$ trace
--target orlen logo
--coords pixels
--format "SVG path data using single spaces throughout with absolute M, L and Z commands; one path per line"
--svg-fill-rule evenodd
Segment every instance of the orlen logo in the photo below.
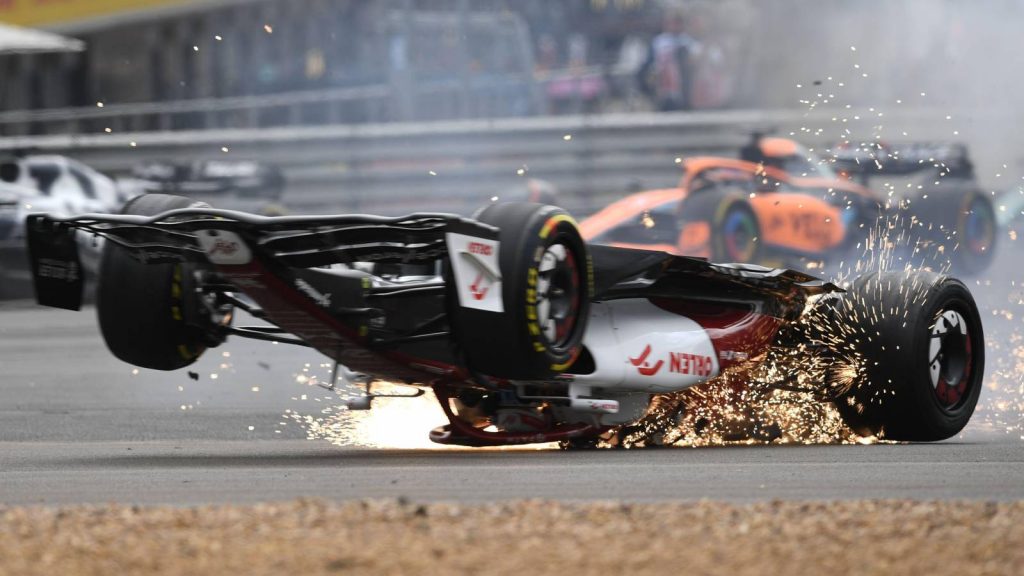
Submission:
M 493 252 L 493 246 L 491 245 L 478 242 L 468 242 L 468 252 L 472 254 L 477 254 L 485 256 L 490 256 Z
M 670 352 L 668 372 L 706 377 L 712 374 L 713 362 L 711 357 L 681 352 Z M 648 360 L 652 352 L 652 346 L 648 344 L 637 358 L 628 358 L 641 376 L 655 376 L 665 364 L 665 360 L 659 360 L 652 365 Z
M 686 353 L 671 352 L 670 355 L 670 361 L 669 368 L 670 372 L 700 376 L 710 376 L 713 368 L 711 357 Z
M 637 369 L 640 374 L 644 376 L 652 376 L 658 373 L 664 364 L 664 360 L 658 360 L 658 362 L 652 366 L 647 362 L 647 359 L 650 355 L 652 351 L 651 345 L 648 344 L 637 358 L 629 358 L 629 360 Z

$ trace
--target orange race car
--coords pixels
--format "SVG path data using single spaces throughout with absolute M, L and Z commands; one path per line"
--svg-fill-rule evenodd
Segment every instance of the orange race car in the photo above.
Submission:
M 991 204 L 963 170 L 954 174 L 950 163 L 932 162 L 949 178 L 944 181 L 906 188 L 912 192 L 890 200 L 849 178 L 858 175 L 865 183 L 872 170 L 892 175 L 908 174 L 933 166 L 910 161 L 920 154 L 899 155 L 912 148 L 874 149 L 873 153 L 850 149 L 837 150 L 831 163 L 822 162 L 793 140 L 757 136 L 740 152 L 741 159 L 718 157 L 695 157 L 682 160 L 683 175 L 678 187 L 636 193 L 613 203 L 581 223 L 581 229 L 588 242 L 658 249 L 673 253 L 705 257 L 718 262 L 745 262 L 779 266 L 808 267 L 811 262 L 834 263 L 846 257 L 860 256 L 855 250 L 880 218 L 901 213 L 906 218 L 891 218 L 923 242 L 918 253 L 953 254 L 953 266 L 963 273 L 978 273 L 989 264 L 995 243 L 995 219 Z M 832 165 L 841 166 L 844 176 L 833 171 Z

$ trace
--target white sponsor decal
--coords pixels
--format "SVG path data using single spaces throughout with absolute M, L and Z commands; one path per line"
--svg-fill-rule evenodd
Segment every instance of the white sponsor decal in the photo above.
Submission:
M 692 319 L 666 312 L 643 299 L 624 299 L 592 304 L 590 321 L 584 338 L 584 345 L 594 358 L 596 367 L 593 373 L 576 375 L 576 384 L 600 386 L 610 390 L 627 390 L 649 392 L 669 392 L 681 390 L 706 381 L 719 373 L 720 367 L 714 346 L 706 330 Z
M 249 263 L 252 259 L 252 254 L 250 249 L 238 235 L 232 232 L 223 230 L 199 230 L 196 234 L 198 242 L 210 261 L 215 264 L 226 265 L 241 265 Z
M 38 265 L 38 276 L 42 278 L 50 278 L 56 280 L 63 280 L 69 283 L 77 281 L 79 277 L 78 265 L 73 261 L 66 261 L 47 258 L 40 258 Z
M 495 312 L 503 312 L 502 285 L 498 259 L 499 251 L 499 242 L 455 233 L 447 233 L 446 240 L 454 273 L 460 305 L 464 307 Z
M 324 308 L 329 308 L 331 303 L 331 293 L 322 294 L 308 283 L 302 279 L 295 279 L 295 287 L 305 294 L 313 300 L 320 306 Z

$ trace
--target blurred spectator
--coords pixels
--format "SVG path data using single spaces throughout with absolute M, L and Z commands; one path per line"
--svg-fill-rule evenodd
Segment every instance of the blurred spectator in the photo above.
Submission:
M 539 77 L 547 82 L 545 90 L 549 113 L 560 114 L 570 113 L 575 114 L 598 112 L 602 100 L 607 90 L 607 84 L 600 70 L 588 68 L 588 41 L 584 35 L 578 33 L 570 36 L 568 43 L 568 63 L 565 69 Z
M 576 69 L 585 67 L 587 64 L 588 40 L 582 33 L 575 33 L 570 36 L 568 46 L 568 58 L 569 68 Z
M 692 89 L 690 102 L 693 108 L 698 109 L 719 108 L 727 104 L 731 96 L 732 88 L 732 76 L 729 72 L 725 54 L 717 39 L 708 34 L 704 18 L 696 17 L 690 21 L 691 30 L 700 47 L 696 54 L 691 54 L 692 82 Z
M 638 79 L 640 87 L 655 103 L 657 109 L 665 111 L 691 109 L 694 73 L 694 62 L 701 49 L 701 44 L 695 39 L 684 31 L 684 24 L 682 16 L 676 13 L 671 13 L 666 16 L 663 26 L 663 32 L 654 37 L 649 48 L 647 58 L 639 70 Z
M 550 34 L 544 33 L 539 38 L 536 52 L 535 71 L 542 73 L 557 69 L 559 65 L 559 58 L 558 47 L 554 37 Z

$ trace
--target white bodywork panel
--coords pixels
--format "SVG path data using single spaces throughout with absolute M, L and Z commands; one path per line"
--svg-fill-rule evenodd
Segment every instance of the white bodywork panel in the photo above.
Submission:
M 243 239 L 236 233 L 224 230 L 197 230 L 196 238 L 201 247 L 206 253 L 207 257 L 212 263 L 220 265 L 243 265 L 252 261 L 252 252 Z
M 454 233 L 446 233 L 446 239 L 460 306 L 493 312 L 504 312 L 502 293 L 502 282 L 498 260 L 500 247 L 498 241 Z
M 586 423 L 598 426 L 616 426 L 635 421 L 643 416 L 649 405 L 651 397 L 649 393 L 637 392 L 614 394 L 601 393 L 605 400 L 610 400 L 618 404 L 618 412 L 605 414 L 596 414 L 592 412 L 575 410 L 570 406 L 560 406 L 556 405 L 551 407 L 559 421 L 573 423 Z M 589 400 L 581 400 L 582 403 Z
M 708 380 L 719 374 L 719 366 L 711 339 L 703 328 L 693 320 L 663 310 L 643 299 L 627 299 L 593 303 L 584 344 L 593 356 L 596 367 L 594 373 L 574 376 L 576 382 L 604 389 L 655 393 L 677 391 Z

